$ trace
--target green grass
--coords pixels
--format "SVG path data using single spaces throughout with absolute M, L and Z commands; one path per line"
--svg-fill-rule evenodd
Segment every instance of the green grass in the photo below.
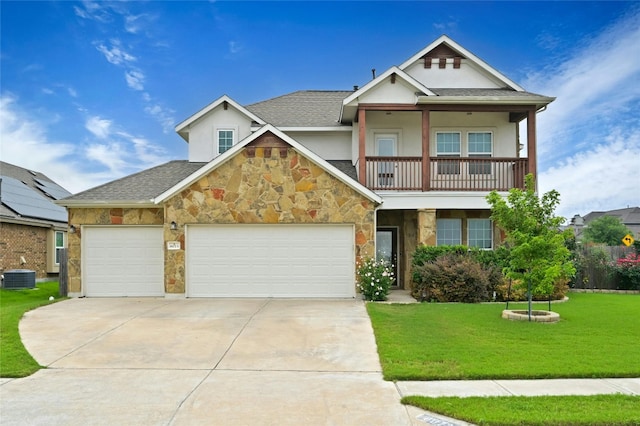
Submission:
M 470 397 L 466 398 L 448 397 L 433 398 L 412 396 L 401 399 L 404 404 L 414 405 L 423 409 L 470 422 L 479 425 L 525 425 L 548 426 L 587 425 L 640 425 L 640 396 L 618 395 L 570 396 L 510 397 Z
M 520 379 L 559 378 L 640 377 L 640 295 L 592 294 L 571 293 L 569 302 L 552 305 L 552 309 L 560 314 L 561 321 L 554 324 L 534 323 L 504 320 L 500 316 L 505 304 L 435 304 L 393 305 L 371 303 L 367 305 L 374 329 L 385 380 Z M 526 304 L 510 304 L 510 308 L 524 309 Z
M 14 378 L 19 377 L 25 377 L 32 374 L 42 368 L 31 356 L 26 350 L 20 338 L 18 327 L 19 322 L 25 312 L 54 302 L 48 300 L 51 295 L 58 301 L 62 299 L 59 295 L 59 289 L 58 282 L 38 283 L 35 289 L 15 290 L 0 289 L 0 377 Z

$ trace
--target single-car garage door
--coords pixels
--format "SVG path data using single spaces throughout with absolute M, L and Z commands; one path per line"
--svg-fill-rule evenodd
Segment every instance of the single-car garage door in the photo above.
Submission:
M 186 236 L 187 297 L 355 297 L 355 269 L 354 230 L 352 225 L 240 225 L 224 225 L 188 226 Z
M 83 284 L 86 296 L 92 297 L 151 296 L 164 296 L 164 285 L 163 232 L 162 227 L 145 227 L 141 226 L 133 227 L 109 226 L 111 227 L 84 227 L 82 231 Z

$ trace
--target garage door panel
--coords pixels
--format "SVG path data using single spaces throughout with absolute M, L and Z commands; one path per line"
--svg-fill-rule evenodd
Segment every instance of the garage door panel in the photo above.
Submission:
M 188 226 L 186 241 L 187 263 L 187 292 L 189 297 L 351 297 L 355 296 L 354 277 L 354 234 L 352 225 L 221 225 L 217 226 Z
M 128 296 L 132 297 L 147 296 L 164 296 L 164 261 L 162 227 L 88 227 L 83 230 L 83 283 L 86 295 L 92 297 L 115 297 Z

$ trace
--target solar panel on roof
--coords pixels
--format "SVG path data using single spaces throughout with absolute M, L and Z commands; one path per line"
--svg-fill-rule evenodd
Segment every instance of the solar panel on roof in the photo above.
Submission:
M 19 181 L 10 177 L 2 176 L 0 182 L 0 194 L 3 205 L 4 204 L 17 213 L 22 216 L 56 221 L 61 222 L 67 222 L 68 218 L 67 213 L 65 208 L 56 205 L 46 198 L 40 195 L 26 185 Z
M 37 187 L 45 192 L 55 199 L 58 200 L 66 197 L 72 194 L 65 189 L 53 182 L 47 181 L 42 179 L 34 178 Z

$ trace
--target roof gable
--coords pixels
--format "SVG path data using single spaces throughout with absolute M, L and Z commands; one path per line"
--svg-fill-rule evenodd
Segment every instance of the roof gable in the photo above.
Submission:
M 249 119 L 261 125 L 267 124 L 264 120 L 233 100 L 228 95 L 224 95 L 216 100 L 177 125 L 176 125 L 175 130 L 185 141 L 189 142 L 189 129 L 195 122 L 204 117 L 220 106 L 226 109 L 230 106 L 232 107 L 244 115 Z
M 266 125 L 225 152 L 214 159 L 206 165 L 185 178 L 155 198 L 154 203 L 159 204 L 167 200 L 183 190 L 238 154 L 247 146 L 257 146 L 267 138 L 276 138 L 280 140 L 279 143 L 283 143 L 288 145 L 342 182 L 370 200 L 379 204 L 383 201 L 379 196 L 344 173 L 303 146 L 292 138 L 282 132 L 272 125 Z
M 454 58 L 458 57 L 470 62 L 476 68 L 498 82 L 504 87 L 510 88 L 516 91 L 524 91 L 524 89 L 478 57 L 444 34 L 437 39 L 397 67 L 404 71 L 419 62 L 425 64 L 425 60 L 437 59 L 438 61 L 442 58 Z M 432 60 L 428 66 L 434 66 Z

